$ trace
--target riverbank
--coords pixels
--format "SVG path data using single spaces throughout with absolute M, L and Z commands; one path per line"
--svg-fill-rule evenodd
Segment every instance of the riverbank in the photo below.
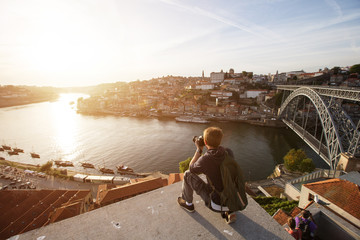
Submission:
M 186 114 L 186 116 L 192 116 L 197 117 L 203 119 L 207 121 L 218 122 L 224 122 L 245 123 L 263 127 L 284 128 L 287 126 L 281 121 L 273 116 L 269 116 L 266 118 L 257 117 L 259 116 L 254 117 L 250 115 L 232 116 L 214 116 L 206 115 L 190 114 Z M 106 110 L 79 110 L 78 108 L 77 113 L 85 115 L 102 116 L 107 116 L 105 115 L 114 116 L 126 117 L 145 118 L 155 118 L 161 120 L 173 120 L 175 121 L 177 117 L 180 117 L 184 115 L 183 113 L 163 113 L 159 114 L 155 113 L 146 113 L 148 112 L 138 113 L 121 112 Z M 198 122 L 193 122 L 189 121 L 189 123 L 196 123 Z
M 41 172 L 40 170 L 41 166 L 39 165 L 35 165 L 22 163 L 6 160 L 0 160 L 0 165 L 9 166 L 17 169 L 28 170 L 37 172 Z M 75 174 L 94 175 L 85 172 L 77 171 L 72 170 L 67 168 L 52 168 L 52 169 L 60 172 L 60 174 L 48 174 L 49 176 L 52 175 L 56 177 L 64 179 L 73 180 L 73 176 L 77 175 Z M 122 175 L 128 175 L 134 177 L 139 177 L 143 178 L 152 177 L 161 177 L 165 178 L 169 176 L 158 171 L 155 172 L 137 173 L 126 174 L 126 173 L 119 174 Z M 63 171 L 63 174 L 61 174 L 61 171 Z
M 17 106 L 26 105 L 36 103 L 38 103 L 50 101 L 55 101 L 57 100 L 59 96 L 57 95 L 53 96 L 43 97 L 36 98 L 36 97 L 27 98 L 29 97 L 23 98 L 8 98 L 0 97 L 0 108 L 10 107 Z

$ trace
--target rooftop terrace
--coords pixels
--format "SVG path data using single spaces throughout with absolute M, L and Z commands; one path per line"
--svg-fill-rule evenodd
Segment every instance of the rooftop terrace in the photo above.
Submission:
M 249 196 L 249 204 L 244 211 L 237 213 L 237 221 L 230 225 L 226 224 L 219 214 L 211 211 L 204 206 L 204 202 L 195 194 L 194 202 L 196 211 L 193 213 L 188 213 L 179 207 L 176 200 L 180 193 L 182 183 L 180 182 L 168 186 L 88 212 L 56 223 L 15 236 L 11 238 L 19 240 L 26 239 L 268 239 L 292 239 L 292 237 L 263 209 Z

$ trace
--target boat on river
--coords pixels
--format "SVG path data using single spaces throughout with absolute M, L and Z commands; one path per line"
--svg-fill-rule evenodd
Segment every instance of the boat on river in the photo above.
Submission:
M 24 153 L 24 150 L 19 148 L 14 148 L 13 151 L 19 153 Z
M 134 172 L 133 169 L 127 166 L 121 165 L 120 165 L 116 167 L 118 172 L 121 173 L 125 173 L 129 172 L 132 173 Z
M 93 164 L 85 162 L 83 162 L 81 163 L 82 167 L 87 168 L 95 168 Z
M 19 155 L 19 153 L 15 151 L 9 151 L 8 154 L 11 155 Z
M 108 169 L 108 168 L 103 167 L 98 170 L 101 171 L 101 172 L 104 173 L 114 174 L 114 171 L 112 169 Z
M 72 167 L 74 166 L 72 162 L 71 161 L 67 161 L 55 160 L 54 162 L 57 166 L 68 167 Z
M 10 146 L 6 145 L 2 145 L 2 148 L 5 150 L 12 150 Z
M 205 119 L 200 117 L 188 116 L 178 116 L 180 117 L 176 117 L 175 120 L 180 122 L 195 123 L 200 123 L 205 124 L 211 122 Z
M 32 152 L 30 153 L 32 158 L 40 158 L 40 155 L 36 153 Z

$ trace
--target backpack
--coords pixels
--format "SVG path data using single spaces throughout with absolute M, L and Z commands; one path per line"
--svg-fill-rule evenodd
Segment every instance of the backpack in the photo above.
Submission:
M 240 167 L 234 159 L 226 152 L 225 158 L 220 165 L 220 170 L 222 179 L 223 187 L 224 187 L 222 192 L 217 191 L 213 185 L 211 184 L 214 191 L 218 193 L 220 197 L 220 201 L 221 206 L 227 206 L 231 212 L 245 209 L 248 203 L 246 194 L 245 189 L 245 182 L 243 176 L 242 171 Z
M 302 239 L 305 240 L 312 239 L 311 235 L 310 226 L 311 221 L 309 219 L 306 223 L 301 217 L 300 219 L 299 228 L 302 232 Z

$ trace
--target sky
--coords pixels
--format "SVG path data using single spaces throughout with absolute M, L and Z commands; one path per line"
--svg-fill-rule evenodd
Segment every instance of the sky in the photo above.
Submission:
M 247 71 L 256 74 L 264 74 L 300 70 L 307 72 L 313 72 L 326 67 L 349 66 L 360 63 L 360 0 L 195 0 L 17 0 L 0 0 L 0 85 L 29 85 L 62 87 L 95 85 L 109 82 L 145 80 L 169 75 L 178 76 L 201 76 L 202 70 L 208 78 L 211 72 L 229 71 L 231 67 L 237 72 Z

